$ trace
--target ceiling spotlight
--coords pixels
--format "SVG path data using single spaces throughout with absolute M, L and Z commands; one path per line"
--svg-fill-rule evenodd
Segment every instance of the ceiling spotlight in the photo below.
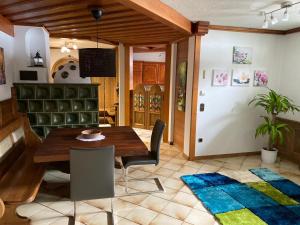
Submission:
M 263 29 L 267 29 L 269 27 L 269 23 L 267 19 L 267 15 L 265 13 L 265 18 L 264 22 L 262 26 Z
M 286 9 L 283 16 L 282 21 L 288 21 L 289 19 L 288 9 L 286 7 Z
M 272 15 L 274 14 L 271 14 L 271 21 L 272 25 L 274 25 L 278 23 L 278 19 L 277 18 Z
M 75 44 L 72 45 L 74 46 L 72 46 L 74 50 L 77 50 L 78 48 L 79 47 Z

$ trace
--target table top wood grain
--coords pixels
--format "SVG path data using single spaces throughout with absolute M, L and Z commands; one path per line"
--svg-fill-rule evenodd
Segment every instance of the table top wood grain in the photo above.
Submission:
M 69 156 L 70 148 L 74 147 L 79 148 L 94 148 L 112 145 L 116 146 L 115 147 L 115 156 L 136 156 L 147 155 L 148 151 L 147 147 L 131 127 L 123 126 L 118 127 L 111 127 L 99 128 L 102 132 L 106 139 L 100 141 L 86 142 L 78 140 L 75 138 L 82 133 L 80 132 L 88 128 L 62 128 L 51 130 L 51 131 L 44 141 L 38 148 L 34 155 L 34 162 L 39 163 L 69 161 Z

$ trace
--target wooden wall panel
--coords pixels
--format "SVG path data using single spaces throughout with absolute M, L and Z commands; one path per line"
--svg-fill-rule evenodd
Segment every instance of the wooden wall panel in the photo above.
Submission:
M 125 88 L 124 92 L 125 96 L 125 103 L 124 101 L 125 109 L 125 125 L 128 126 L 130 125 L 130 108 L 132 107 L 130 101 L 130 79 L 131 75 L 133 72 L 133 48 L 127 45 L 125 47 Z
M 179 80 L 177 74 L 177 70 L 176 73 L 176 82 L 175 97 L 174 118 L 174 145 L 176 145 L 182 152 L 184 148 L 184 137 L 185 117 L 185 112 L 181 111 L 178 110 L 177 105 L 176 99 L 178 94 L 178 88 L 177 90 Z M 187 63 L 188 59 L 188 39 L 185 39 L 177 43 L 177 52 L 176 69 L 180 63 L 186 61 Z
M 164 85 L 165 88 L 164 93 L 164 97 L 162 113 L 162 118 L 166 125 L 163 136 L 163 140 L 164 142 L 168 142 L 169 128 L 169 120 L 170 100 L 170 92 L 171 88 L 170 85 L 171 71 L 171 67 L 172 49 L 172 45 L 170 44 L 168 44 L 166 50 L 165 70 Z
M 193 87 L 192 94 L 192 104 L 191 117 L 190 136 L 189 157 L 190 161 L 195 159 L 196 143 L 196 137 L 197 119 L 198 99 L 198 93 L 199 77 L 200 67 L 199 69 L 200 60 L 201 40 L 201 36 L 195 36 L 194 51 L 194 57 L 193 84 L 192 89 Z
M 14 27 L 12 23 L 7 19 L 1 15 L 0 16 L 0 31 L 1 31 L 11 36 L 14 36 Z

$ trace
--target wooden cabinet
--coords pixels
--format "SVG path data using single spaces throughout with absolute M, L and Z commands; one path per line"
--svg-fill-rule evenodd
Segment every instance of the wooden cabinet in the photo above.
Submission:
M 134 61 L 133 66 L 133 88 L 135 88 L 138 84 L 151 85 L 158 84 L 162 85 L 164 84 L 165 76 L 165 63 L 157 62 Z
M 158 70 L 159 69 L 157 64 L 155 63 L 150 63 L 147 62 L 143 63 L 143 84 L 157 84 Z
M 160 84 L 164 84 L 165 80 L 165 65 L 164 63 L 160 63 L 159 65 L 158 63 L 159 71 L 158 69 L 157 83 Z
M 133 68 L 133 89 L 135 89 L 137 85 L 142 84 L 143 82 L 143 76 L 142 78 L 143 70 L 143 62 L 137 61 L 135 63 L 134 61 Z

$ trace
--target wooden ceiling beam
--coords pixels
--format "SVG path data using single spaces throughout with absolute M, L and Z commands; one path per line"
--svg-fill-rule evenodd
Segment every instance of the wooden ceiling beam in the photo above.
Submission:
M 102 27 L 110 26 L 112 27 L 116 26 L 120 26 L 124 23 L 125 24 L 133 24 L 136 22 L 141 22 L 153 21 L 144 16 L 128 16 L 130 17 L 112 19 L 110 20 L 100 21 L 99 25 L 101 30 Z M 47 27 L 50 32 L 53 31 L 63 30 L 73 28 L 83 28 L 87 27 L 96 26 L 95 23 L 87 22 L 78 22 L 75 24 L 66 25 L 58 26 L 50 26 L 52 27 L 47 26 Z
M 270 34 L 284 35 L 286 31 L 280 30 L 261 29 L 251 28 L 240 27 L 228 26 L 212 25 L 210 25 L 208 26 L 209 30 L 219 30 L 223 31 L 240 32 L 253 33 Z
M 14 20 L 12 21 L 16 22 L 20 22 L 20 21 L 24 22 L 29 21 L 33 21 L 41 23 L 49 21 L 52 21 L 56 19 L 62 19 L 70 17 L 73 17 L 74 15 L 81 16 L 89 16 L 93 18 L 88 8 L 88 6 L 87 6 L 83 8 L 85 9 L 80 8 L 76 10 L 72 9 L 67 9 L 65 6 L 65 11 L 63 12 L 56 12 L 48 14 L 48 13 L 35 16 L 31 16 L 28 18 L 22 18 Z M 113 5 L 107 7 L 103 9 L 105 13 L 103 16 L 108 15 L 112 13 L 123 12 L 121 11 L 126 11 L 126 9 L 118 4 L 111 4 Z
M 165 30 L 170 30 L 169 28 L 164 25 L 159 24 L 155 24 L 151 23 L 153 24 L 147 24 L 147 26 L 144 26 L 143 24 L 132 26 L 124 26 L 117 28 L 105 27 L 107 28 L 99 27 L 99 34 L 104 33 L 110 32 L 114 33 L 119 32 L 128 32 L 132 31 L 137 32 L 142 32 L 146 30 L 147 31 L 151 30 L 152 28 L 155 29 L 161 28 Z M 97 27 L 91 27 L 93 28 L 81 29 L 72 29 L 64 31 L 52 31 L 51 33 L 55 34 L 72 33 L 84 33 L 97 32 Z
M 142 20 L 136 21 L 135 19 L 135 21 L 120 23 L 116 23 L 110 24 L 112 23 L 106 24 L 99 24 L 99 30 L 105 29 L 107 28 L 116 29 L 124 27 L 129 27 L 136 26 L 144 24 L 145 25 L 150 25 L 157 24 L 157 22 L 150 20 Z M 67 27 L 69 28 L 64 27 L 64 29 L 57 29 L 53 28 L 49 30 L 53 33 L 60 33 L 68 32 L 73 29 L 77 29 L 81 31 L 92 29 L 92 28 L 97 29 L 97 25 L 94 23 L 86 23 L 85 25 L 75 26 Z
M 9 12 L 7 8 L 3 9 L 4 12 L 1 11 L 1 7 L 0 9 L 0 13 L 1 13 L 4 15 L 13 19 L 19 19 L 14 17 L 15 16 L 26 16 L 26 13 L 28 17 L 33 16 L 34 16 L 37 14 L 41 14 L 45 11 L 53 11 L 57 12 L 58 11 L 62 11 L 66 9 L 66 2 L 65 2 L 58 4 L 54 5 L 50 5 L 41 7 L 27 9 L 21 8 L 18 9 L 20 10 L 15 10 L 11 12 Z M 82 1 L 78 0 L 74 0 L 69 3 L 68 7 L 75 7 L 77 8 L 82 7 L 83 4 Z
M 44 24 L 48 29 L 48 27 L 52 27 L 64 25 L 76 24 L 80 22 L 95 22 L 94 18 L 91 16 L 90 15 L 83 17 L 79 17 L 77 16 L 61 20 L 45 21 L 47 22 L 41 23 Z M 103 15 L 103 18 L 102 16 L 101 21 L 106 21 L 114 19 L 119 19 L 125 17 L 130 17 L 140 15 L 136 12 L 131 10 L 127 10 L 125 11 L 111 14 L 107 15 Z
M 190 21 L 175 10 L 163 3 L 159 0 L 153 0 L 149 1 L 141 0 L 115 0 L 117 1 L 121 4 L 137 11 L 157 21 L 167 25 L 178 31 L 188 34 L 192 34 L 192 26 Z
M 13 37 L 14 35 L 14 27 L 12 23 L 6 18 L 4 16 L 0 15 L 0 31 L 1 31 Z

